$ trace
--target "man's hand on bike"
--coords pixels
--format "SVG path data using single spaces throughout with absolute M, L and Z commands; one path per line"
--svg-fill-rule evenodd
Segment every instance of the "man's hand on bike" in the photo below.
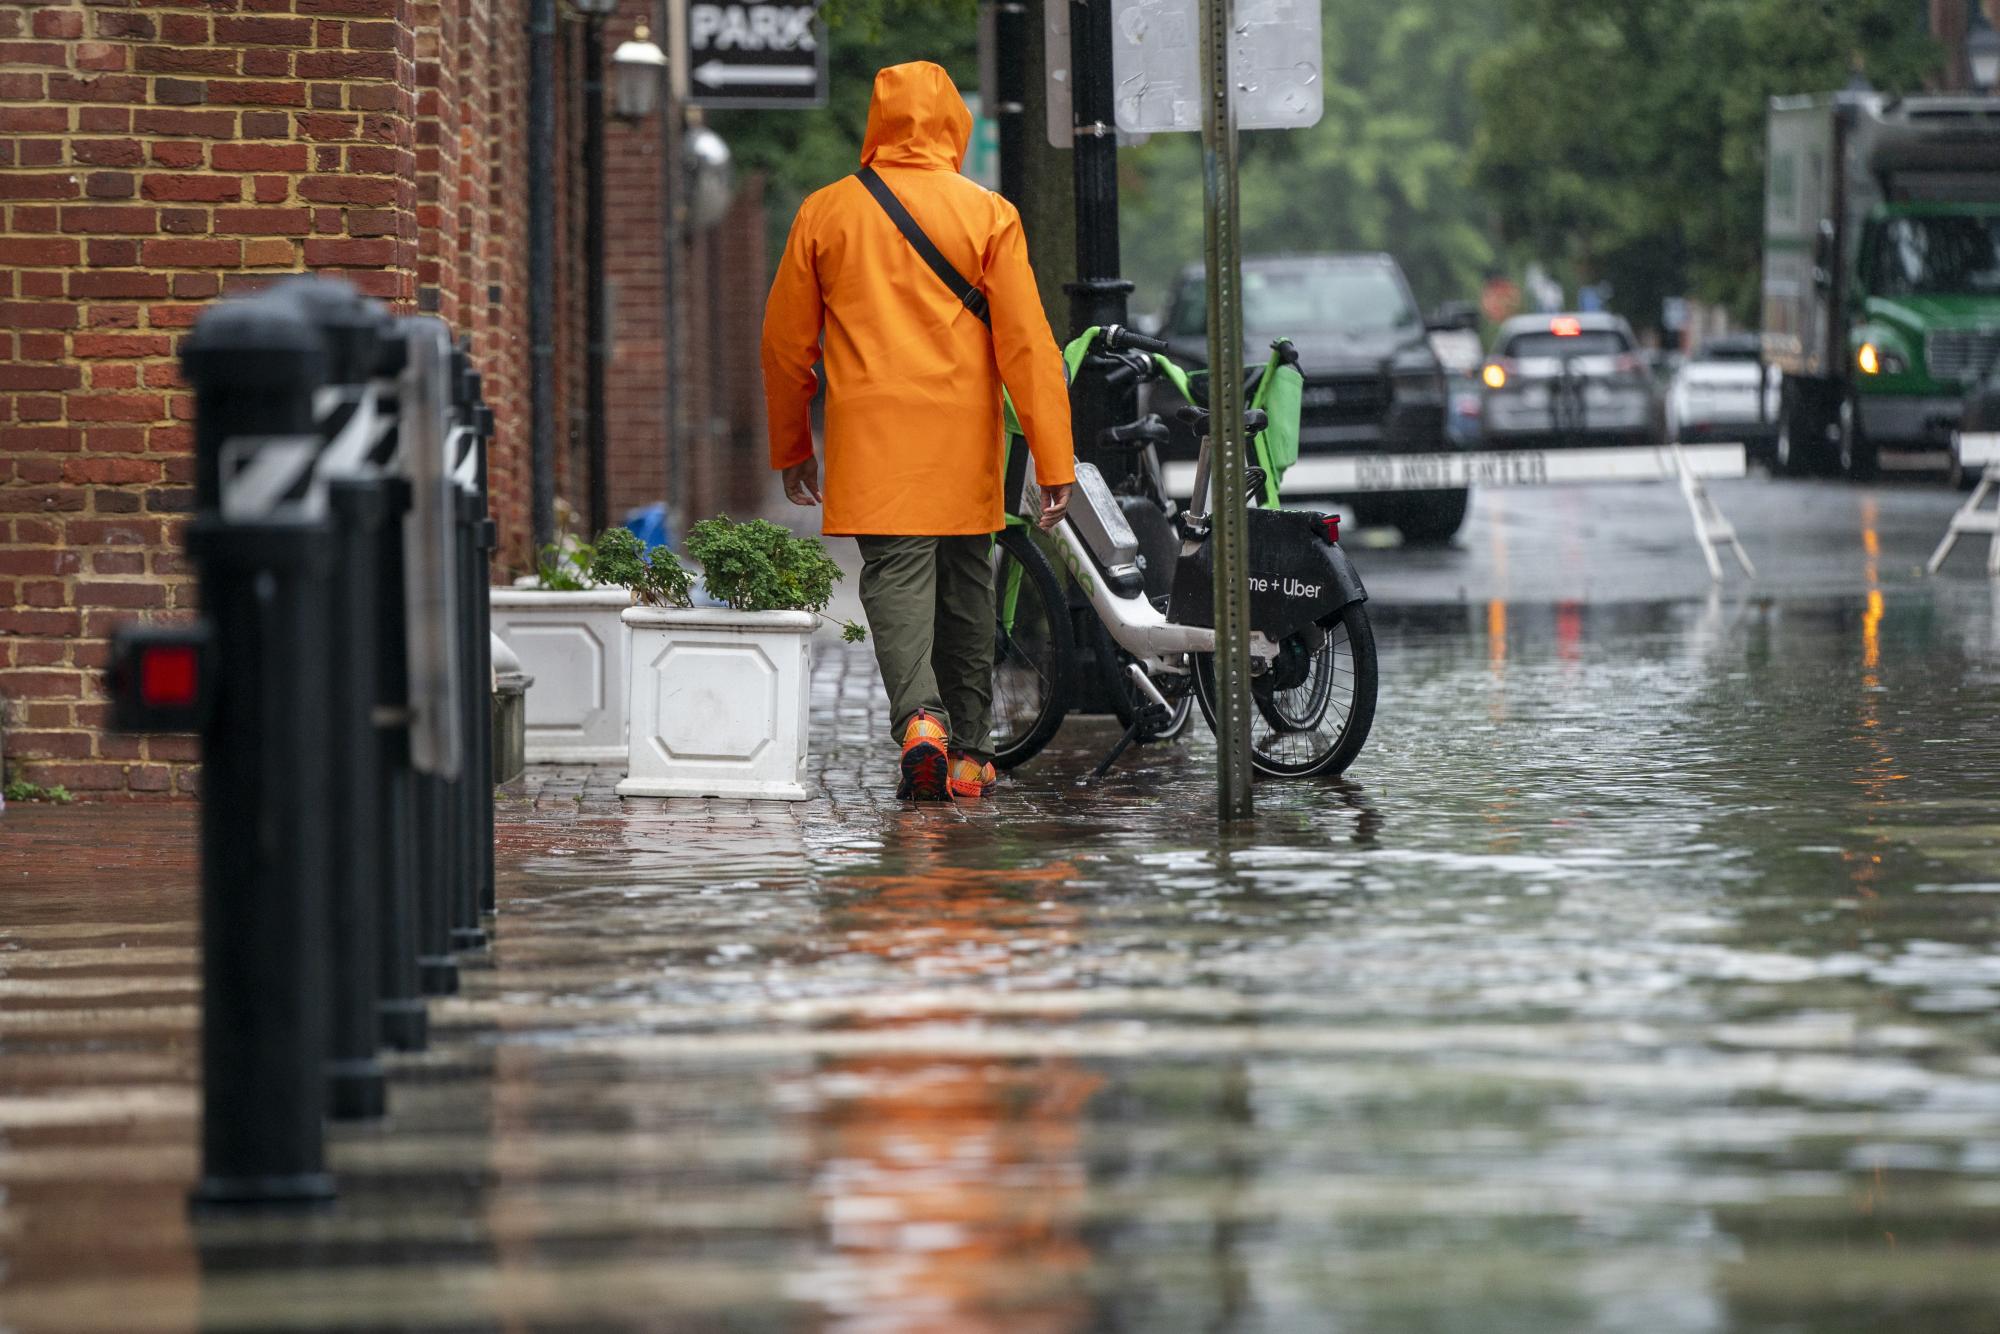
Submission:
M 1066 513 L 1072 490 L 1072 484 L 1058 484 L 1041 488 L 1042 510 L 1038 523 L 1041 530 L 1048 531 L 1063 519 Z
M 805 460 L 782 470 L 783 492 L 792 503 L 802 506 L 811 506 L 823 503 L 823 497 L 819 488 L 817 460 L 811 457 Z

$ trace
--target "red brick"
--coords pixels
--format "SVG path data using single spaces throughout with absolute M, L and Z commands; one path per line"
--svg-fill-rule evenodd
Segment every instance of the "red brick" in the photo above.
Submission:
M 8 734 L 8 744 L 11 755 L 17 759 L 56 758 L 89 758 L 92 753 L 92 736 L 86 731 L 15 731 Z
M 312 15 L 347 16 L 366 18 L 394 18 L 396 11 L 396 0 L 298 0 L 295 7 L 297 13 Z
M 305 261 L 309 267 L 332 266 L 378 267 L 395 263 L 396 252 L 394 242 L 386 238 L 366 239 L 315 239 L 305 240 Z
M 201 759 L 201 744 L 198 738 L 190 735 L 154 734 L 146 738 L 148 758 L 158 761 L 194 762 Z
M 99 453 L 142 453 L 146 446 L 147 428 L 142 426 L 97 424 L 86 431 L 84 443 L 87 450 Z M 97 512 L 131 512 L 136 509 L 136 504 L 118 502 L 130 502 L 135 498 L 112 492 L 99 492 L 92 498 Z
M 389 179 L 354 176 L 308 176 L 299 181 L 300 198 L 315 202 L 366 205 L 383 205 L 395 203 L 397 182 Z
M 157 267 L 199 267 L 232 266 L 240 261 L 243 242 L 226 239 L 161 239 L 143 241 L 141 248 L 144 264 Z
M 359 118 L 351 115 L 337 115 L 310 113 L 297 116 L 298 131 L 303 138 L 317 140 L 340 140 L 354 138 L 359 128 Z
M 12 699 L 34 699 L 77 698 L 81 693 L 82 674 L 73 671 L 15 670 L 0 671 L 0 694 Z
M 35 36 L 48 39 L 67 40 L 79 38 L 83 32 L 83 16 L 80 10 L 70 9 L 66 10 L 42 10 L 33 15 L 33 29 Z
M 160 543 L 162 527 L 158 520 L 134 517 L 105 520 L 71 519 L 66 528 L 72 543 L 84 546 L 105 545 L 125 545 L 154 546 Z
M 83 619 L 74 611 L 41 611 L 22 608 L 11 610 L 0 608 L 0 634 L 59 636 L 74 636 L 79 630 Z M 4 682 L 0 682 L 0 697 L 12 693 Z
M 122 199 L 134 197 L 136 177 L 130 172 L 93 172 L 85 178 L 85 192 L 89 197 L 97 199 Z
M 138 358 L 170 355 L 173 341 L 164 334 L 78 334 L 73 336 L 71 343 L 72 354 L 81 359 L 106 358 Z M 146 246 L 190 243 L 147 242 Z
M 80 130 L 96 134 L 131 132 L 134 117 L 131 109 L 122 107 L 85 105 L 77 107 L 77 125 Z
M 214 21 L 214 39 L 219 42 L 241 45 L 271 45 L 294 47 L 311 44 L 312 20 L 274 17 L 247 17 L 219 16 Z
M 81 382 L 81 372 L 79 367 L 60 365 L 41 365 L 17 362 L 0 362 L 0 390 L 61 391 L 77 387 Z M 55 478 L 31 479 L 17 473 L 24 480 L 51 481 Z
M 93 390 L 120 389 L 134 389 L 139 387 L 138 367 L 125 363 L 101 363 L 92 368 L 88 386 Z
M 45 98 L 46 76 L 36 72 L 0 72 L 0 100 L 15 101 L 39 101 Z
M 60 785 L 79 793 L 116 791 L 127 787 L 126 767 L 111 763 L 82 764 L 67 763 L 30 762 L 23 765 L 23 773 L 28 779 L 46 786 Z
M 210 174 L 196 175 L 149 175 L 144 178 L 142 190 L 147 199 L 169 202 L 231 202 L 241 198 L 241 183 L 234 177 Z
M 137 76 L 104 74 L 79 77 L 65 74 L 52 74 L 49 78 L 49 93 L 51 100 L 79 103 L 142 103 L 146 96 L 146 80 Z
M 93 238 L 86 243 L 87 260 L 93 267 L 133 267 L 139 263 L 140 243 L 133 239 L 115 239 Z
M 207 99 L 207 84 L 199 81 L 161 77 L 153 81 L 152 99 L 156 104 L 171 106 L 187 106 L 204 104 Z
M 95 29 L 100 38 L 133 38 L 150 40 L 157 36 L 157 24 L 151 16 L 125 12 L 100 10 L 95 16 Z
M 0 574 L 61 576 L 77 572 L 81 567 L 78 553 L 57 548 L 37 547 L 0 547 Z
M 211 154 L 211 163 L 217 170 L 246 172 L 255 171 L 304 171 L 307 166 L 307 145 L 293 143 L 235 143 L 216 145 Z
M 65 238 L 7 236 L 0 238 L 0 264 L 9 267 L 25 267 L 39 265 L 65 265 L 75 263 L 78 253 L 78 242 Z
M 146 422 L 155 420 L 164 415 L 164 400 L 159 394 L 105 394 L 77 396 L 69 405 L 69 418 L 73 421 L 105 421 Z
M 101 607 L 148 608 L 165 606 L 166 601 L 165 589 L 160 584 L 149 582 L 141 583 L 106 581 L 79 581 L 73 586 L 77 604 Z
M 0 301 L 0 328 L 31 329 L 66 329 L 76 327 L 78 320 L 77 308 L 71 303 Z
M 208 85 L 208 100 L 214 104 L 225 104 L 271 106 L 305 106 L 305 88 L 294 82 L 227 80 L 211 80 Z
M 309 210 L 302 208 L 217 208 L 214 214 L 214 230 L 219 233 L 254 235 L 295 235 L 305 233 L 310 221 Z
M 128 48 L 122 44 L 100 41 L 78 42 L 73 49 L 76 69 L 102 71 L 121 71 L 127 68 Z
M 160 38 L 162 42 L 183 46 L 203 46 L 211 40 L 210 20 L 204 15 L 175 13 L 162 16 L 160 20 Z
M 0 174 L 0 200 L 64 200 L 77 198 L 80 194 L 79 183 L 74 175 L 67 173 L 29 173 L 11 172 Z
M 264 79 L 289 77 L 292 72 L 292 57 L 290 52 L 280 49 L 252 49 L 244 52 L 242 56 L 242 72 L 245 76 Z
M 294 267 L 298 262 L 298 248 L 296 243 L 290 240 L 276 240 L 266 239 L 246 241 L 243 264 L 248 267 Z
M 0 41 L 0 63 L 6 64 L 65 68 L 68 63 L 66 46 L 60 42 Z
M 220 139 L 234 138 L 235 133 L 236 113 L 224 111 L 188 111 L 168 109 L 139 109 L 133 118 L 133 127 L 137 133 Z
M 69 128 L 68 110 L 63 107 L 0 107 L 0 133 L 32 133 L 61 132 Z
M 166 296 L 168 286 L 166 274 L 140 270 L 74 271 L 70 276 L 68 286 L 70 296 L 79 299 L 152 299 Z
M 291 113 L 280 110 L 246 111 L 241 115 L 242 129 L 240 137 L 244 139 L 275 139 L 288 137 L 292 134 Z
M 358 79 L 393 80 L 397 74 L 396 58 L 393 51 L 321 51 L 301 52 L 296 59 L 294 69 L 297 76 L 306 79 L 351 80 Z
M 396 47 L 397 25 L 389 22 L 357 22 L 347 24 L 346 45 L 354 49 L 371 50 L 392 50 Z
M 59 166 L 63 159 L 63 141 L 56 139 L 23 139 L 10 143 L 0 139 L 0 155 L 10 148 L 14 150 L 18 165 L 25 167 L 38 166 Z
M 198 167 L 202 165 L 205 149 L 200 143 L 169 141 L 159 141 L 150 145 L 149 151 L 152 162 L 160 166 L 174 168 Z M 217 144 L 215 149 L 218 153 L 225 145 Z
M 149 208 L 105 206 L 74 206 L 61 209 L 61 230 L 71 233 L 147 234 L 154 232 L 157 226 L 157 211 Z
M 131 139 L 77 139 L 70 142 L 72 157 L 78 164 L 111 167 L 140 165 L 144 159 L 144 147 Z

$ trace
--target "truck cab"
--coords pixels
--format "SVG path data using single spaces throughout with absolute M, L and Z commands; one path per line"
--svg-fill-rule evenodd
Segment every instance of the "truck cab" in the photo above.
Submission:
M 2000 353 L 2000 109 L 1992 99 L 1938 96 L 1896 98 L 1858 87 L 1832 96 L 1772 99 L 1768 121 L 1763 314 L 1765 360 L 1782 373 L 1776 454 L 1786 472 L 1871 476 L 1879 469 L 1947 470 L 1965 396 Z

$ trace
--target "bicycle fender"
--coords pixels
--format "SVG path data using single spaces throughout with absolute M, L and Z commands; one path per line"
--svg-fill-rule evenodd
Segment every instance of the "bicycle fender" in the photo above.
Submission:
M 1351 604 L 1367 601 L 1367 594 L 1357 570 L 1338 544 L 1327 539 L 1320 514 L 1303 511 L 1247 510 L 1249 524 L 1251 628 L 1275 640 L 1330 619 Z M 1214 625 L 1212 542 L 1204 541 L 1196 551 L 1183 555 L 1176 567 L 1168 618 L 1179 624 L 1207 627 Z

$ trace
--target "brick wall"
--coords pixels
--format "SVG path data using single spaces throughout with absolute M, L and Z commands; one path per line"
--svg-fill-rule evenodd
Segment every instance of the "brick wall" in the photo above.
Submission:
M 0 686 L 10 775 L 106 795 L 182 792 L 193 785 L 191 738 L 108 735 L 100 680 L 109 629 L 123 620 L 187 615 L 193 591 L 179 553 L 181 519 L 191 500 L 191 401 L 176 375 L 176 342 L 208 299 L 302 268 L 337 274 L 404 309 L 435 309 L 470 336 L 497 412 L 494 491 L 506 567 L 526 568 L 525 44 L 519 0 L 140 0 L 0 6 L 0 609 Z

